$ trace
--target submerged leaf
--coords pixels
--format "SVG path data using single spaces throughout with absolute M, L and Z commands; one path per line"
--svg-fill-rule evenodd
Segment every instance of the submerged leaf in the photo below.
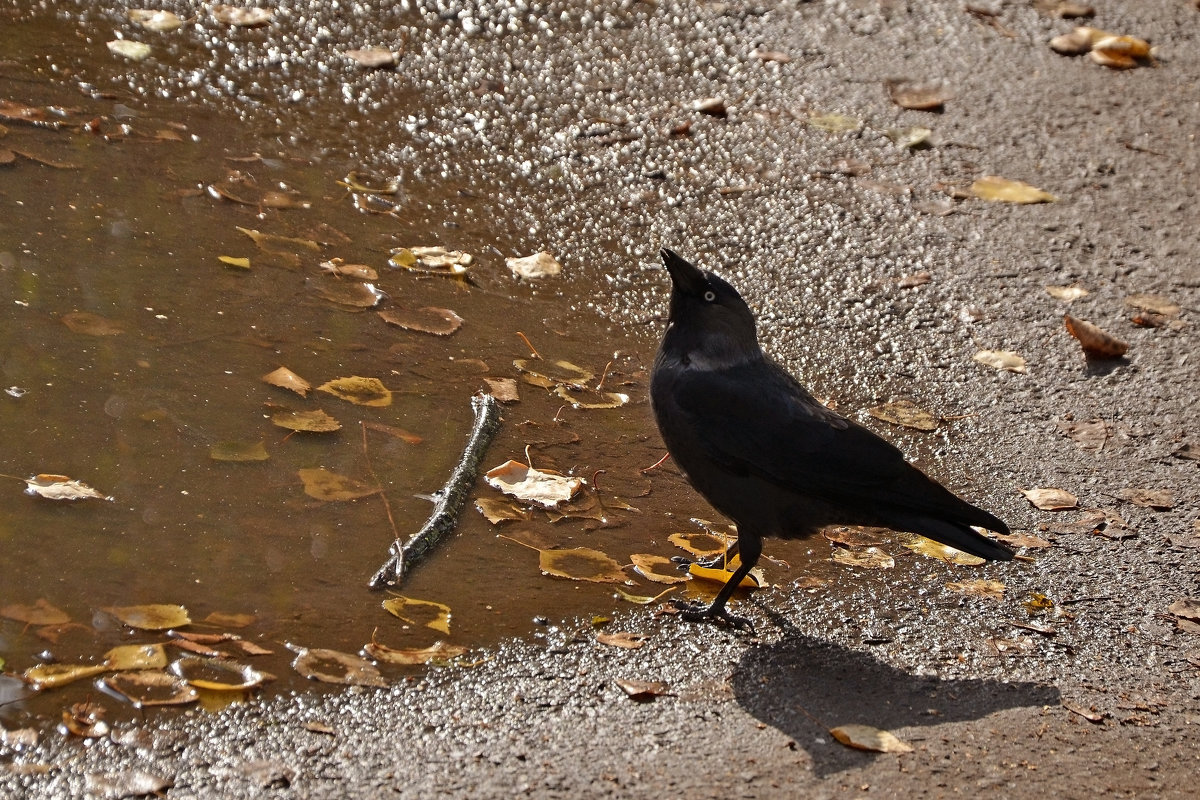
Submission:
M 200 694 L 182 678 L 164 671 L 154 670 L 143 670 L 138 672 L 126 673 L 106 677 L 103 682 L 111 690 L 124 697 L 136 707 L 153 706 L 184 705 L 196 702 Z
M 204 658 L 189 655 L 178 659 L 170 665 L 171 672 L 183 679 L 190 685 L 198 689 L 223 692 L 234 691 L 245 691 L 256 688 L 274 677 L 270 674 L 226 659 L 212 658 Z
M 687 581 L 688 577 L 676 568 L 676 564 L 664 556 L 649 554 L 632 554 L 629 559 L 634 566 L 634 570 L 645 578 L 654 582 L 666 584 L 675 584 Z M 658 571 L 659 566 L 664 570 Z
M 526 382 L 546 388 L 552 388 L 562 384 L 572 386 L 581 387 L 595 375 L 593 373 L 565 360 L 558 360 L 552 361 L 528 359 L 516 359 L 513 363 L 524 375 Z
M 405 329 L 441 336 L 448 336 L 456 332 L 462 325 L 464 321 L 458 314 L 449 309 L 434 307 L 423 307 L 414 309 L 391 308 L 376 313 L 387 323 Z
M 449 661 L 462 655 L 468 651 L 467 647 L 459 645 L 454 645 L 439 641 L 429 647 L 400 649 L 388 647 L 374 642 L 367 644 L 364 649 L 369 656 L 379 662 L 394 665 L 420 665 L 432 662 L 442 662 Z
M 353 376 L 327 382 L 317 387 L 318 391 L 326 392 L 346 401 L 360 406 L 383 407 L 391 405 L 392 401 L 392 394 L 378 378 Z
M 271 422 L 275 425 L 289 430 L 311 432 L 332 432 L 341 429 L 341 423 L 320 409 L 306 411 L 296 411 L 288 410 L 277 412 L 271 416 Z
M 67 613 L 52 605 L 44 598 L 40 598 L 31 606 L 16 604 L 11 604 L 0 608 L 0 616 L 31 625 L 62 625 L 70 622 L 70 618 Z
M 292 665 L 297 672 L 305 677 L 328 683 L 382 688 L 388 685 L 375 666 L 359 656 L 329 649 L 311 648 L 299 648 Z
M 256 442 L 245 442 L 231 441 L 214 443 L 210 448 L 210 458 L 215 461 L 234 462 L 250 462 L 265 461 L 269 459 L 269 455 L 267 451 L 263 439 Z
M 721 538 L 709 532 L 687 532 L 668 535 L 668 541 L 698 557 L 704 557 L 723 554 L 727 551 L 728 543 Z
M 422 625 L 449 635 L 451 611 L 449 606 L 433 601 L 423 600 L 396 595 L 382 602 L 382 607 L 394 616 L 413 625 Z
M 323 468 L 299 469 L 298 474 L 304 485 L 304 491 L 309 496 L 322 501 L 348 501 L 380 493 L 380 488 L 330 471 Z
M 544 574 L 575 580 L 602 583 L 629 583 L 620 564 L 601 551 L 583 547 L 552 550 L 540 550 L 540 568 Z
M 122 324 L 90 312 L 72 312 L 63 315 L 60 319 L 72 332 L 92 336 L 110 336 L 124 334 L 125 328 Z
M 571 404 L 574 409 L 603 409 L 616 408 L 627 404 L 630 399 L 629 395 L 623 393 L 609 392 L 600 392 L 590 389 L 560 384 L 555 391 L 557 395 Z

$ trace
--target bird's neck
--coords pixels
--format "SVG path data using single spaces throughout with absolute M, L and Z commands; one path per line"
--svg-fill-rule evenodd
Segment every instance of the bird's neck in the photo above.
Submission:
M 729 335 L 727 331 L 706 329 L 701 332 L 690 326 L 683 328 L 671 323 L 665 332 L 661 353 L 668 354 L 682 366 L 687 368 L 709 370 L 726 369 L 761 360 L 765 357 L 756 339 Z

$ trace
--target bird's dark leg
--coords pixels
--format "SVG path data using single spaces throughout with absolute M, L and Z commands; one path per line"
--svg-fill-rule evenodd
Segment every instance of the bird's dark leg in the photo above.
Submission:
M 693 604 L 682 601 L 675 601 L 674 605 L 681 610 L 681 618 L 690 621 L 701 621 L 707 619 L 719 619 L 736 628 L 748 627 L 754 633 L 754 627 L 751 621 L 745 618 L 731 614 L 726 609 L 727 601 L 760 558 L 762 547 L 761 537 L 739 531 L 739 541 L 731 547 L 737 547 L 740 542 L 739 552 L 741 563 L 724 585 L 711 604 L 703 608 L 698 608 Z
M 692 563 L 705 568 L 723 568 L 739 554 L 739 540 L 735 539 L 728 547 L 724 553 L 702 558 L 692 559 L 685 556 L 675 556 L 670 559 L 678 565 L 680 569 L 687 569 Z

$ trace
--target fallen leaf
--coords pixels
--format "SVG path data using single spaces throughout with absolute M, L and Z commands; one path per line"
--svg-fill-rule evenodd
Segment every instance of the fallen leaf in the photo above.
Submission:
M 114 500 L 113 496 L 106 496 L 86 484 L 63 475 L 47 474 L 39 474 L 30 478 L 24 479 L 27 485 L 24 493 L 53 500 L 70 500 L 93 499 Z
M 527 279 L 538 279 L 559 276 L 562 271 L 562 266 L 550 253 L 540 252 L 530 256 L 514 258 L 506 258 L 506 265 L 516 276 Z
M 1041 510 L 1056 511 L 1073 509 L 1078 507 L 1078 497 L 1062 489 L 1056 488 L 1034 488 L 1027 490 L 1021 489 L 1022 494 L 1036 507 Z
M 41 664 L 28 669 L 21 675 L 23 680 L 37 690 L 55 688 L 82 679 L 94 676 L 109 670 L 104 664 L 96 665 L 74 664 Z
M 976 197 L 987 201 L 1026 204 L 1053 202 L 1057 200 L 1055 196 L 1029 184 L 1020 181 L 1007 179 L 998 176 L 988 175 L 976 180 L 969 189 L 970 193 Z
M 322 501 L 349 501 L 376 494 L 382 490 L 377 486 L 372 486 L 349 477 L 337 474 L 323 468 L 298 469 L 298 474 L 303 483 L 305 493 L 309 496 Z
M 452 645 L 440 641 L 428 647 L 401 649 L 393 648 L 373 642 L 366 645 L 364 649 L 369 656 L 379 662 L 395 665 L 421 665 L 433 662 L 447 662 L 462 655 L 468 651 L 467 647 L 459 645 Z
M 1043 615 L 1053 609 L 1055 605 L 1052 599 L 1042 593 L 1036 592 L 1031 592 L 1022 603 L 1026 610 L 1031 615 Z
M 895 80 L 884 82 L 889 94 L 894 103 L 902 108 L 913 110 L 923 110 L 930 111 L 941 110 L 947 100 L 951 99 L 952 95 L 945 87 L 936 85 L 921 85 Z
M 376 69 L 396 66 L 398 56 L 391 49 L 372 47 L 370 48 L 348 50 L 343 53 L 346 57 L 367 68 Z
M 545 574 L 575 580 L 602 583 L 625 583 L 629 582 L 620 564 L 603 552 L 585 547 L 540 550 L 540 569 Z
M 85 788 L 88 797 L 116 799 L 120 798 L 154 796 L 159 797 L 164 796 L 165 791 L 174 786 L 174 779 L 166 778 L 144 770 L 136 769 L 109 773 L 90 772 L 86 775 Z
M 1063 302 L 1070 303 L 1089 294 L 1087 289 L 1077 283 L 1069 286 L 1048 286 L 1044 287 L 1045 291 L 1053 297 Z
M 252 614 L 236 614 L 217 612 L 212 612 L 202 621 L 207 624 L 224 628 L 242 628 L 247 627 L 256 621 L 256 616 Z
M 422 437 L 405 429 L 399 427 L 371 421 L 363 421 L 361 424 L 368 429 L 382 433 L 397 438 L 406 443 L 412 445 L 419 444 L 423 441 Z
M 309 432 L 331 432 L 339 430 L 342 426 L 338 421 L 320 409 L 306 411 L 298 411 L 286 410 L 275 413 L 270 418 L 274 425 L 291 430 Z
M 1097 358 L 1112 359 L 1121 357 L 1128 351 L 1129 345 L 1125 342 L 1114 337 L 1092 323 L 1064 314 L 1064 324 L 1068 333 L 1079 341 L 1083 349 L 1088 356 Z
M 110 41 L 106 43 L 107 49 L 114 54 L 125 58 L 132 61 L 141 61 L 149 57 L 152 51 L 151 46 L 144 43 L 131 40 L 121 39 Z
M 64 710 L 62 714 L 63 725 L 71 734 L 85 738 L 98 738 L 110 735 L 110 728 L 103 718 L 106 712 L 103 706 L 88 701 L 73 704 L 70 709 Z
M 101 609 L 114 616 L 123 624 L 141 630 L 164 630 L 186 626 L 191 624 L 187 610 L 180 605 L 166 604 L 148 604 L 142 605 L 111 607 Z
M 156 32 L 168 32 L 176 30 L 183 25 L 183 21 L 178 15 L 169 11 L 140 9 L 130 9 L 127 13 L 129 19 L 135 24 L 142 28 Z
M 536 470 L 520 462 L 511 460 L 488 471 L 485 475 L 486 482 L 491 486 L 522 501 L 533 503 L 544 508 L 551 509 L 571 499 L 584 486 L 581 478 L 569 477 L 553 472 Z
M 1059 422 L 1059 428 L 1084 449 L 1091 450 L 1100 450 L 1110 439 L 1112 431 L 1107 421 L 1097 418 L 1091 420 L 1081 421 Z
M 319 268 L 328 273 L 346 278 L 367 282 L 377 281 L 379 276 L 376 270 L 366 265 L 358 264 L 346 264 L 342 258 L 334 258 L 319 263 Z
M 104 664 L 109 670 L 120 671 L 158 669 L 165 667 L 168 663 L 165 648 L 162 644 L 133 644 L 114 647 L 104 654 Z
M 941 420 L 910 401 L 904 399 L 867 409 L 867 413 L 874 418 L 900 426 L 923 431 L 934 431 L 938 426 Z
M 520 400 L 517 381 L 511 378 L 492 378 L 484 378 L 484 382 L 488 385 L 489 391 L 497 401 L 506 404 L 514 403 Z
M 690 553 L 695 556 L 702 558 L 726 553 L 728 543 L 723 539 L 710 532 L 685 532 L 668 535 L 668 541 Z
M 1092 723 L 1102 723 L 1105 718 L 1106 714 L 1097 712 L 1094 707 L 1088 708 L 1068 700 L 1063 699 L 1059 701 L 1063 708 L 1082 717 Z
M 902 533 L 898 535 L 899 541 L 905 548 L 922 555 L 944 561 L 948 563 L 967 566 L 976 566 L 986 563 L 986 559 L 969 554 L 919 535 Z
M 510 502 L 502 499 L 491 497 L 482 497 L 475 500 L 476 507 L 488 520 L 491 524 L 496 525 L 510 521 L 524 521 L 530 518 L 529 511 L 521 508 Z
M 241 7 L 224 4 L 219 4 L 211 7 L 210 11 L 214 19 L 218 22 L 237 27 L 258 27 L 266 25 L 270 22 L 275 11 L 270 8 L 248 7 Z
M 877 547 L 873 546 L 861 549 L 836 548 L 831 559 L 843 565 L 873 569 L 892 569 L 895 565 L 895 561 L 889 554 Z
M 1175 500 L 1170 490 L 1155 490 L 1140 488 L 1125 488 L 1117 492 L 1117 497 L 1136 506 L 1150 508 L 1157 510 L 1169 510 L 1175 506 Z
M 859 130 L 862 125 L 860 120 L 837 113 L 828 113 L 824 114 L 812 112 L 806 122 L 813 127 L 832 133 L 841 133 Z
M 298 653 L 291 666 L 304 677 L 328 683 L 383 688 L 389 684 L 382 676 L 374 665 L 359 656 L 329 649 L 311 648 L 292 648 Z
M 0 616 L 31 625 L 63 625 L 71 622 L 68 614 L 50 603 L 44 598 L 39 598 L 32 606 L 17 604 L 11 604 L 0 608 Z
M 854 724 L 836 727 L 830 730 L 830 734 L 839 742 L 851 748 L 868 751 L 886 753 L 908 753 L 913 751 L 913 747 L 887 731 L 865 725 Z
M 450 607 L 442 603 L 396 595 L 382 602 L 383 608 L 394 616 L 412 625 L 418 625 L 449 634 L 451 611 Z
M 125 333 L 125 328 L 122 324 L 90 312 L 72 312 L 63 315 L 60 319 L 72 332 L 96 337 L 119 335 Z
M 642 702 L 651 701 L 656 697 L 669 694 L 669 688 L 667 683 L 662 681 L 649 681 L 626 679 L 616 679 L 615 683 L 631 699 Z
M 574 409 L 603 409 L 616 408 L 627 404 L 630 399 L 628 394 L 613 392 L 601 392 L 589 389 L 561 384 L 554 389 L 557 395 L 568 402 Z
M 464 321 L 458 314 L 449 309 L 434 307 L 424 307 L 415 309 L 390 308 L 376 313 L 388 324 L 405 329 L 441 336 L 448 336 L 456 332 L 462 325 Z
M 634 571 L 643 577 L 653 582 L 665 584 L 675 584 L 688 581 L 688 577 L 678 569 L 676 564 L 668 558 L 659 555 L 638 553 L 630 555 L 630 560 L 633 565 Z M 663 570 L 659 571 L 660 566 Z
M 881 545 L 890 539 L 892 534 L 887 529 L 861 526 L 835 526 L 822 529 L 822 537 L 829 541 L 850 548 L 860 548 Z
M 1181 307 L 1165 296 L 1150 294 L 1134 294 L 1125 298 L 1125 304 L 1130 307 L 1153 313 L 1169 319 L 1178 316 L 1181 312 Z
M 222 264 L 240 269 L 247 270 L 251 269 L 251 260 L 247 257 L 238 257 L 225 255 L 221 255 L 217 257 Z
M 281 366 L 275 370 L 263 376 L 262 380 L 268 384 L 294 392 L 302 397 L 306 397 L 308 393 L 312 388 L 310 383 L 286 367 Z
M 1200 599 L 1190 598 L 1182 598 L 1173 602 L 1168 608 L 1168 612 L 1177 617 L 1200 623 Z
M 948 590 L 965 595 L 992 600 L 1002 600 L 1005 592 L 1005 584 L 1000 581 L 984 579 L 976 579 L 962 582 L 952 582 L 945 584 Z
M 972 357 L 977 362 L 992 367 L 998 370 L 1007 371 L 1022 374 L 1026 373 L 1026 361 L 1018 353 L 1011 351 L 981 350 Z
M 1011 546 L 1017 548 L 1037 549 L 1048 548 L 1052 546 L 1051 542 L 1035 535 L 1017 532 L 1010 534 L 996 534 L 994 538 Z
M 677 587 L 672 586 L 657 595 L 651 596 L 638 595 L 627 592 L 619 587 L 615 587 L 615 593 L 624 601 L 640 605 L 649 605 L 658 601 L 666 595 L 674 591 Z
M 571 386 L 582 387 L 594 377 L 593 373 L 564 360 L 549 361 L 545 360 L 517 359 L 512 363 L 524 374 L 526 382 L 549 389 L 562 384 Z
M 473 261 L 472 255 L 459 251 L 452 251 L 439 246 L 414 246 L 407 248 L 398 248 L 393 250 L 389 259 L 389 264 L 407 269 L 452 277 L 463 277 Z
M 215 461 L 234 462 L 256 462 L 269 460 L 269 456 L 263 440 L 255 442 L 245 442 L 231 441 L 214 443 L 210 448 L 210 458 Z
M 728 569 L 717 567 L 706 567 L 694 562 L 688 565 L 688 574 L 698 579 L 718 583 L 724 586 L 733 577 L 734 571 L 740 562 L 736 557 L 728 563 Z M 738 588 L 756 589 L 767 585 L 761 568 L 756 567 L 741 579 Z
M 324 299 L 353 311 L 360 311 L 376 307 L 388 297 L 386 293 L 379 289 L 373 283 L 341 280 L 329 277 L 315 277 L 306 279 L 306 285 Z
M 636 649 L 642 647 L 649 638 L 647 635 L 628 632 L 620 632 L 608 633 L 598 632 L 596 635 L 596 641 L 601 644 L 627 649 Z
M 199 692 L 180 677 L 160 670 L 143 670 L 136 672 L 119 674 L 107 677 L 102 681 L 112 691 L 124 697 L 136 708 L 155 706 L 184 705 L 196 702 L 199 698 Z

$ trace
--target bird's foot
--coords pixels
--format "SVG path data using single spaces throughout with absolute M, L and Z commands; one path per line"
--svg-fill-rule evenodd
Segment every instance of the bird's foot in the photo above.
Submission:
M 728 612 L 724 603 L 719 604 L 715 603 L 707 606 L 682 600 L 675 600 L 671 603 L 680 612 L 679 616 L 688 622 L 718 621 L 738 630 L 748 629 L 752 634 L 756 634 L 756 630 L 751 620 Z
M 675 556 L 671 557 L 671 561 L 677 565 L 677 569 L 684 571 L 688 570 L 692 564 L 709 569 L 724 569 L 727 563 L 725 554 L 719 554 L 703 558 L 691 558 L 684 556 Z

